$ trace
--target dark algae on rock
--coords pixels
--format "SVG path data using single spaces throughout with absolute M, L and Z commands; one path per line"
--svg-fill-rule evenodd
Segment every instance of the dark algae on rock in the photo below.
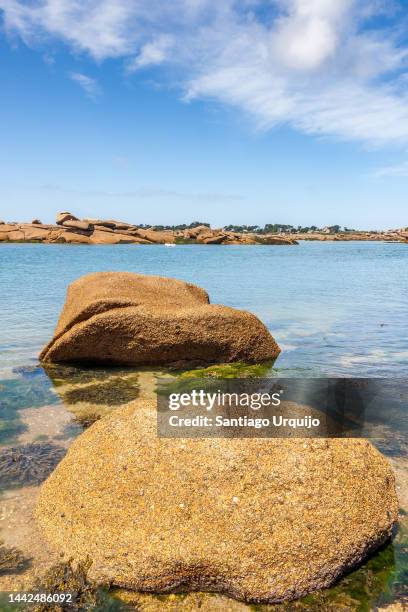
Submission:
M 88 571 L 91 563 L 88 559 L 75 565 L 71 560 L 57 564 L 49 569 L 46 573 L 33 587 L 33 591 L 48 593 L 72 593 L 72 603 L 64 603 L 60 604 L 50 603 L 43 603 L 33 606 L 28 606 L 25 610 L 33 612 L 118 612 L 125 609 L 125 605 L 108 593 L 108 589 L 91 581 L 88 577 Z
M 20 572 L 25 570 L 30 564 L 31 560 L 25 557 L 23 553 L 18 549 L 14 547 L 9 547 L 5 546 L 3 541 L 0 539 L 0 575 L 7 574 L 16 574 Z
M 65 407 L 73 414 L 75 422 L 85 428 L 89 426 L 118 407 L 136 399 L 140 393 L 139 372 L 128 368 L 79 367 L 66 364 L 44 364 L 44 365 L 44 370 L 55 387 L 55 391 L 61 399 Z
M 241 362 L 235 362 L 210 366 L 206 368 L 200 368 L 184 371 L 179 376 L 179 380 L 184 380 L 190 378 L 256 378 L 265 376 L 272 371 L 273 362 L 268 362 L 257 364 L 249 364 Z
M 7 489 L 30 485 L 37 485 L 44 481 L 51 473 L 66 453 L 66 449 L 60 446 L 50 443 L 30 443 L 17 447 L 5 448 L 0 451 L 0 489 Z

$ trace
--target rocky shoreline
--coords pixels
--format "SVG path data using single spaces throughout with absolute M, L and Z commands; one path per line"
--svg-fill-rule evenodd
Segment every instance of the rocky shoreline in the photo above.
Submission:
M 391 539 L 397 523 L 399 506 L 393 472 L 387 460 L 368 441 L 360 439 L 286 439 L 185 437 L 177 440 L 157 435 L 157 387 L 151 398 L 141 395 L 93 422 L 72 444 L 69 451 L 41 487 L 35 513 L 42 537 L 63 562 L 88 570 L 91 582 L 136 592 L 161 594 L 206 591 L 252 604 L 289 602 L 331 585 Z M 224 364 L 264 364 L 278 355 L 279 348 L 267 329 L 252 313 L 209 303 L 209 295 L 200 287 L 169 278 L 119 272 L 101 272 L 80 277 L 69 286 L 66 301 L 52 340 L 39 357 L 47 363 L 102 363 L 108 366 L 125 364 L 160 366 L 179 364 L 195 368 L 198 362 Z
M 290 235 L 297 241 L 374 241 L 393 242 L 408 243 L 408 232 L 403 230 L 395 230 L 391 231 L 374 232 L 366 231 L 340 232 L 333 234 L 317 233 L 297 233 Z
M 281 610 L 358 610 L 400 596 L 402 562 L 394 562 L 405 544 L 403 514 L 395 541 L 403 465 L 395 481 L 393 466 L 368 440 L 359 439 L 166 438 L 157 436 L 157 383 L 163 374 L 176 385 L 193 377 L 213 379 L 235 372 L 235 377 L 258 376 L 280 349 L 263 324 L 251 313 L 211 303 L 205 289 L 174 279 L 119 272 L 84 275 L 71 284 L 54 336 L 41 355 L 43 367 L 19 368 L 36 399 L 42 388 L 41 406 L 33 405 L 24 386 L 25 408 L 22 432 L 3 453 L 3 475 L 7 488 L 2 501 L 4 556 L 16 558 L 13 568 L 0 578 L 2 590 L 39 590 L 43 592 L 75 592 L 79 610 L 92 607 L 143 610 L 219 610 L 223 612 L 256 609 L 277 612 Z M 137 370 L 117 368 L 123 362 L 152 364 Z M 164 366 L 180 361 L 181 354 L 185 368 L 170 371 Z M 218 364 L 197 370 L 197 361 Z M 9 385 L 16 405 L 15 386 Z M 391 580 L 395 591 L 386 591 Z M 89 368 L 91 362 L 105 367 Z
M 223 229 L 213 229 L 206 225 L 199 225 L 192 228 L 177 230 L 161 230 L 143 227 L 115 220 L 79 219 L 69 212 L 57 213 L 56 224 L 44 224 L 37 218 L 30 223 L 8 222 L 0 221 L 0 242 L 58 244 L 63 243 L 86 244 L 153 244 L 250 245 L 295 245 L 304 240 L 311 241 L 383 241 L 408 243 L 408 232 L 401 230 L 382 232 L 341 232 L 330 234 L 320 232 L 291 234 L 262 234 L 230 231 Z
M 37 218 L 30 223 L 8 223 L 0 222 L 0 242 L 67 243 L 90 244 L 212 244 L 239 245 L 264 244 L 293 245 L 298 243 L 294 238 L 272 235 L 257 236 L 248 234 L 225 231 L 220 229 L 212 229 L 205 225 L 179 231 L 148 229 L 115 220 L 79 219 L 68 212 L 60 212 L 57 216 L 55 225 L 42 224 Z

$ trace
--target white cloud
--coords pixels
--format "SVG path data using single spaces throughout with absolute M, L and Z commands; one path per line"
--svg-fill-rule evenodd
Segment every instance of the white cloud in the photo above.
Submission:
M 60 38 L 76 52 L 86 53 L 98 61 L 110 58 L 122 58 L 129 71 L 160 65 L 171 65 L 170 74 L 185 100 L 208 98 L 237 108 L 252 116 L 259 128 L 268 129 L 280 124 L 286 124 L 305 133 L 359 141 L 371 145 L 408 143 L 408 81 L 404 76 L 408 62 L 408 48 L 400 36 L 406 19 L 401 11 L 398 27 L 393 28 L 390 24 L 400 8 L 398 3 L 379 0 L 239 0 L 174 0 L 166 4 L 160 0 L 37 0 L 28 3 L 18 0 L 0 0 L 6 31 L 19 36 L 29 45 L 44 47 L 49 39 Z M 383 31 L 372 18 L 389 11 L 391 20 L 384 21 Z
M 310 70 L 318 68 L 323 62 L 333 55 L 339 43 L 339 33 L 343 20 L 350 10 L 351 0 L 345 0 L 338 2 L 331 0 L 290 0 L 285 3 L 288 8 L 287 15 L 279 18 L 273 32 L 272 42 L 275 50 L 284 62 L 290 68 Z
M 173 36 L 168 35 L 161 35 L 156 37 L 150 42 L 143 45 L 139 54 L 128 64 L 128 70 L 130 73 L 139 69 L 161 64 L 167 60 L 168 60 L 168 54 L 174 44 Z
M 72 80 L 80 85 L 85 92 L 88 97 L 92 99 L 96 99 L 100 94 L 100 88 L 96 80 L 88 76 L 78 72 L 72 72 L 68 75 Z

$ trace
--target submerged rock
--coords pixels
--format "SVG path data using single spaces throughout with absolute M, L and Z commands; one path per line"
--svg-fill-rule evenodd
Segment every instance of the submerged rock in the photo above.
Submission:
M 276 358 L 280 349 L 264 325 L 251 313 L 219 305 L 210 305 L 207 293 L 199 287 L 173 279 L 127 273 L 104 272 L 92 274 L 80 278 L 69 286 L 66 302 L 52 340 L 41 353 L 40 359 L 51 362 L 80 361 L 146 365 L 167 365 L 204 364 L 234 362 L 258 363 Z
M 36 612 L 81 612 L 95 610 L 117 612 L 122 609 L 117 601 L 113 600 L 109 593 L 99 585 L 92 583 L 88 578 L 88 572 L 90 563 L 88 560 L 74 566 L 71 561 L 57 564 L 48 569 L 46 573 L 36 581 L 32 588 L 34 592 L 58 594 L 59 593 L 72 593 L 72 603 L 68 603 L 59 605 L 52 602 L 49 603 L 45 602 L 26 608 Z
M 91 369 L 77 368 L 72 366 L 46 363 L 44 369 L 55 387 L 56 392 L 63 402 L 65 406 L 74 416 L 76 422 L 85 428 L 114 410 L 118 407 L 136 399 L 139 395 L 140 388 L 138 380 L 139 374 L 130 370 L 113 368 L 101 369 Z
M 156 416 L 154 403 L 138 401 L 97 422 L 74 442 L 67 455 L 42 487 L 36 514 L 45 536 L 56 549 L 77 560 L 91 557 L 93 578 L 121 587 L 150 592 L 193 591 L 197 590 L 219 592 L 250 602 L 274 602 L 290 600 L 330 585 L 388 539 L 397 520 L 398 506 L 393 473 L 386 459 L 367 441 L 359 439 L 188 439 L 159 439 L 156 434 Z
M 49 443 L 31 443 L 22 446 L 4 449 L 0 451 L 0 487 L 3 489 L 39 484 L 45 480 L 60 461 L 66 453 L 66 449 L 60 446 Z
M 31 564 L 31 559 L 26 558 L 22 552 L 18 549 L 14 547 L 8 547 L 4 545 L 4 541 L 0 540 L 0 575 L 9 574 L 16 574 L 25 570 Z

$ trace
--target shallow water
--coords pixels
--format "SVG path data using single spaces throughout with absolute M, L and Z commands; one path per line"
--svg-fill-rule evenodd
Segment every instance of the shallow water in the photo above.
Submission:
M 125 368 L 103 369 L 88 369 L 71 366 L 34 367 L 16 368 L 13 373 L 15 378 L 2 381 L 3 391 L 0 395 L 0 409 L 7 408 L 2 421 L 4 426 L 0 436 L 0 486 L 4 485 L 0 494 L 0 538 L 4 540 L 7 547 L 18 547 L 28 564 L 26 571 L 0 575 L 0 591 L 24 588 L 58 561 L 58 557 L 49 551 L 36 529 L 33 514 L 38 492 L 38 484 L 49 473 L 48 464 L 40 464 L 41 470 L 36 469 L 34 482 L 30 470 L 27 475 L 25 462 L 20 472 L 16 464 L 10 472 L 7 462 L 1 461 L 1 456 L 7 457 L 18 451 L 24 458 L 28 450 L 32 456 L 35 445 L 48 458 L 48 449 L 59 447 L 63 452 L 83 429 L 81 424 L 99 418 L 136 398 L 151 397 L 156 385 L 157 376 L 178 376 L 167 372 L 152 372 L 146 369 L 135 370 Z M 398 403 L 396 399 L 391 406 L 395 419 L 387 419 L 385 427 L 381 418 L 374 424 L 376 437 L 373 441 L 391 460 L 397 476 L 402 511 L 400 529 L 394 541 L 379 551 L 365 564 L 344 578 L 335 587 L 311 595 L 288 606 L 250 606 L 221 597 L 207 594 L 157 596 L 120 593 L 121 597 L 146 610 L 245 610 L 275 611 L 286 610 L 335 610 L 340 609 L 362 611 L 375 609 L 394 601 L 407 602 L 408 534 L 407 440 L 398 427 Z M 383 390 L 385 398 L 389 391 L 386 383 Z M 52 465 L 55 459 L 51 453 L 50 460 Z M 404 401 L 405 388 L 400 399 Z M 224 375 L 225 367 L 219 370 Z M 214 366 L 210 375 L 214 376 Z
M 283 350 L 269 375 L 296 376 L 343 375 L 347 376 L 404 378 L 408 370 L 407 326 L 408 252 L 405 244 L 360 243 L 304 243 L 296 247 L 221 247 L 179 246 L 173 249 L 157 246 L 0 245 L 0 356 L 0 453 L 17 455 L 25 470 L 9 472 L 3 460 L 4 485 L 0 493 L 0 537 L 7 546 L 17 546 L 29 562 L 29 570 L 0 575 L 0 591 L 24 586 L 58 560 L 52 557 L 37 534 L 32 514 L 41 478 L 45 478 L 55 459 L 54 446 L 59 447 L 63 453 L 75 437 L 96 419 L 136 398 L 153 392 L 156 374 L 147 370 L 52 367 L 45 370 L 38 366 L 36 355 L 50 337 L 63 304 L 67 285 L 80 275 L 97 270 L 123 270 L 171 276 L 199 284 L 208 290 L 212 301 L 251 310 L 265 322 Z M 397 539 L 333 588 L 311 596 L 288 607 L 260 606 L 259 610 L 372 610 L 392 600 L 407 601 L 408 525 L 405 513 Z M 408 512 L 407 467 L 407 438 L 401 423 L 406 422 L 406 394 L 396 397 L 391 404 L 387 399 L 393 392 L 392 379 L 384 383 L 384 404 L 389 412 L 385 424 L 380 417 L 374 425 L 375 445 L 392 460 L 396 472 L 402 508 Z M 160 597 L 136 596 L 137 604 L 147 610 L 214 610 L 248 610 L 253 608 L 208 595 Z M 27 467 L 26 456 L 34 458 L 35 478 Z

